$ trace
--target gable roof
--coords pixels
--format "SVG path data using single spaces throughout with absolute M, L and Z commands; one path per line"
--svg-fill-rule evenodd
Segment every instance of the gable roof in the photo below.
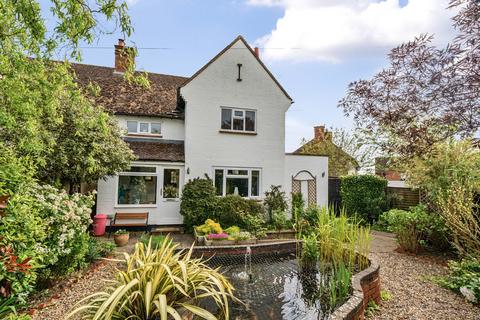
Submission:
M 290 96 L 286 91 L 269 70 L 262 61 L 255 53 L 250 46 L 243 37 L 239 35 L 227 46 L 206 64 L 201 68 L 193 75 L 184 82 L 181 87 L 185 86 L 193 80 L 199 75 L 214 62 L 227 51 L 236 43 L 240 40 L 250 52 L 257 61 L 267 73 L 274 82 L 284 94 L 293 104 L 293 100 Z
M 90 82 L 99 86 L 101 90 L 98 96 L 88 95 L 95 103 L 103 106 L 106 110 L 116 114 L 124 114 L 142 116 L 158 116 L 170 118 L 182 118 L 183 114 L 177 110 L 177 91 L 181 84 L 189 78 L 164 74 L 148 73 L 147 75 L 150 82 L 151 88 L 145 88 L 134 84 L 130 84 L 124 79 L 123 74 L 114 73 L 114 68 L 100 66 L 72 63 L 71 66 L 77 77 L 77 81 L 82 88 L 86 88 Z

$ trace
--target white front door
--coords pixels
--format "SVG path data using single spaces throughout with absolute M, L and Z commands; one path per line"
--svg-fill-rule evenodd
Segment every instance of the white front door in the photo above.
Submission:
M 184 175 L 184 166 L 180 165 L 162 165 L 157 166 L 158 174 L 158 189 L 157 209 L 152 212 L 150 216 L 150 224 L 158 225 L 171 224 L 182 224 L 182 218 L 180 214 L 180 203 L 181 191 L 183 187 Z

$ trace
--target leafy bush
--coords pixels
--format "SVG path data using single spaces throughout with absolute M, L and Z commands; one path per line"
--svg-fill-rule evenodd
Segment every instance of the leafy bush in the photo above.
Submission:
M 202 224 L 207 218 L 215 218 L 214 212 L 216 201 L 215 188 L 211 179 L 205 178 L 206 179 L 196 178 L 186 183 L 182 192 L 180 212 L 183 217 L 183 223 L 188 231 L 192 232 L 194 226 Z
M 240 233 L 240 229 L 239 227 L 234 225 L 235 226 L 228 227 L 225 231 L 227 234 L 232 235 L 238 234 Z
M 269 221 L 271 222 L 273 218 L 273 213 L 278 210 L 283 211 L 287 211 L 288 205 L 286 199 L 285 192 L 281 191 L 281 186 L 277 185 L 278 186 L 272 185 L 269 191 L 265 192 L 264 204 L 266 208 L 268 215 Z
M 480 259 L 480 213 L 475 195 L 480 193 L 480 153 L 470 140 L 458 141 L 453 140 L 435 145 L 432 151 L 416 158 L 409 164 L 406 170 L 408 180 L 410 184 L 421 189 L 425 192 L 431 208 L 442 218 L 449 231 L 451 243 L 463 257 L 474 256 Z
M 85 304 L 72 312 L 67 318 L 82 312 L 90 319 L 124 319 L 133 317 L 139 319 L 183 319 L 195 315 L 199 318 L 210 319 L 217 319 L 217 318 L 205 309 L 203 304 L 207 301 L 215 304 L 219 311 L 218 319 L 225 319 L 229 319 L 229 300 L 236 300 L 233 295 L 233 287 L 222 274 L 206 265 L 201 259 L 191 257 L 191 250 L 176 252 L 177 245 L 173 245 L 168 237 L 157 250 L 150 246 L 146 246 L 141 242 L 136 243 L 134 254 L 125 256 L 125 271 L 120 271 L 114 284 L 103 292 L 96 293 L 82 300 L 79 304 Z
M 32 283 L 35 281 L 35 275 L 28 271 L 33 267 L 30 263 L 31 258 L 19 258 L 14 252 L 12 247 L 1 245 L 0 248 L 0 297 L 5 298 L 5 302 L 0 299 L 0 314 L 15 311 L 15 306 L 25 303 L 25 298 L 33 289 Z
M 480 260 L 473 258 L 471 259 L 464 259 L 458 262 L 454 261 L 449 261 L 449 266 L 450 274 L 444 278 L 437 279 L 437 282 L 441 285 L 447 288 L 463 294 L 468 301 L 475 303 L 480 303 Z
M 217 198 L 214 217 L 221 225 L 226 226 L 238 225 L 241 228 L 245 228 L 250 231 L 247 227 L 245 219 L 249 216 L 254 216 L 259 217 L 263 215 L 263 208 L 261 204 L 254 200 L 250 199 L 246 199 L 241 197 L 237 195 L 229 195 Z
M 253 234 L 256 238 L 260 238 L 265 237 L 267 229 L 264 226 L 265 222 L 260 216 L 248 215 L 243 218 L 243 222 L 245 226 L 245 229 Z
M 272 224 L 276 230 L 280 230 L 285 229 L 289 226 L 289 222 L 285 211 L 283 211 L 277 210 L 273 212 L 272 220 Z
M 96 260 L 100 258 L 109 256 L 114 250 L 115 248 L 115 244 L 111 242 L 103 241 L 98 240 L 92 237 L 90 237 L 88 241 L 88 250 L 86 254 L 85 258 L 87 262 L 91 262 Z
M 152 248 L 158 248 L 162 245 L 166 238 L 165 236 L 161 235 L 151 235 L 143 234 L 140 238 L 140 240 L 138 240 L 144 244 L 144 246 L 148 246 L 148 245 L 151 240 L 151 244 Z
M 211 219 L 207 219 L 204 224 L 195 227 L 196 231 L 202 235 L 215 234 L 219 234 L 223 233 L 223 230 L 220 224 Z
M 349 176 L 345 176 L 341 178 L 341 191 L 342 203 L 346 211 L 350 215 L 357 215 L 366 222 L 370 223 L 374 223 L 382 212 L 384 212 L 387 207 L 387 200 L 386 196 L 387 180 L 374 175 L 353 175 Z
M 402 249 L 408 252 L 417 253 L 422 246 L 426 246 L 429 242 L 438 247 L 442 246 L 446 241 L 446 229 L 440 218 L 433 214 L 428 213 L 424 205 L 419 205 L 408 211 L 397 209 L 393 209 L 386 212 L 380 217 L 380 224 L 386 225 L 388 231 L 393 232 L 397 234 L 397 240 Z
M 89 236 L 86 231 L 90 223 L 90 208 L 93 204 L 93 196 L 84 196 L 79 194 L 69 195 L 65 192 L 47 185 L 30 184 L 32 185 L 22 187 L 10 200 L 5 215 L 0 221 L 0 233 L 3 238 L 3 242 L 11 246 L 19 257 L 23 259 L 28 257 L 32 258 L 31 262 L 34 267 L 30 272 L 31 276 L 29 280 L 33 286 L 36 282 L 47 280 L 51 277 L 67 274 L 85 265 L 85 261 L 89 246 Z M 40 277 L 35 280 L 36 276 Z

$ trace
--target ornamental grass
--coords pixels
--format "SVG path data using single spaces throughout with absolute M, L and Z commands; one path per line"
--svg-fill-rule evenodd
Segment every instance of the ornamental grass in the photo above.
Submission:
M 82 319 L 102 320 L 107 319 L 155 319 L 164 320 L 171 319 L 180 320 L 194 316 L 200 319 L 229 319 L 229 301 L 238 301 L 233 294 L 233 287 L 229 282 L 217 269 L 213 269 L 206 265 L 202 259 L 191 257 L 193 246 L 189 250 L 176 252 L 177 245 L 172 243 L 171 239 L 167 237 L 163 243 L 155 249 L 152 245 L 151 239 L 147 245 L 140 242 L 136 244 L 134 253 L 130 255 L 125 253 L 124 259 L 126 270 L 118 272 L 117 279 L 104 291 L 95 293 L 79 302 L 79 307 L 66 317 L 70 318 L 76 314 L 80 314 Z M 208 311 L 205 307 L 208 303 L 215 311 Z

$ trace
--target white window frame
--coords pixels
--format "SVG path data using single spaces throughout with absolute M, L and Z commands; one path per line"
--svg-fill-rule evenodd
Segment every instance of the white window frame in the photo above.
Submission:
M 123 207 L 121 208 L 128 207 L 157 207 L 159 202 L 159 193 L 158 193 L 160 178 L 160 173 L 158 168 L 156 165 L 136 164 L 131 164 L 131 167 L 142 167 L 155 168 L 155 172 L 122 172 L 118 173 L 118 176 L 116 180 L 116 188 L 115 207 L 118 208 Z M 119 176 L 155 176 L 156 178 L 155 204 L 119 204 L 118 200 L 119 200 Z
M 248 177 L 248 194 L 246 198 L 256 199 L 260 199 L 262 194 L 262 168 L 240 167 L 213 167 L 213 173 L 212 177 L 214 177 L 213 182 L 215 187 L 215 170 L 223 170 L 222 195 L 218 195 L 223 197 L 226 196 L 226 182 L 228 177 L 233 178 L 244 177 Z M 259 171 L 259 177 L 258 196 L 251 196 L 252 187 L 251 183 L 252 181 L 252 171 Z M 238 175 L 234 175 L 228 174 L 228 170 L 248 170 L 248 175 L 246 176 Z
M 257 131 L 257 109 L 237 108 L 223 106 L 221 107 L 220 108 L 220 127 L 221 131 L 238 132 L 252 133 L 256 133 Z M 231 127 L 230 129 L 226 129 L 222 128 L 222 114 L 223 110 L 231 110 Z M 246 130 L 246 113 L 247 111 L 254 112 L 255 117 L 254 118 L 254 131 Z M 233 129 L 233 120 L 236 119 L 243 119 L 243 130 Z M 235 116 L 235 111 L 241 111 L 243 115 L 244 116 Z
M 127 134 L 130 135 L 142 135 L 161 136 L 162 134 L 162 122 L 148 121 L 147 121 L 127 120 Z M 136 122 L 136 132 L 128 132 L 128 122 Z M 152 133 L 152 124 L 158 124 L 160 127 L 160 133 Z M 148 131 L 146 132 L 141 132 L 140 129 L 141 124 L 147 124 L 148 126 Z

